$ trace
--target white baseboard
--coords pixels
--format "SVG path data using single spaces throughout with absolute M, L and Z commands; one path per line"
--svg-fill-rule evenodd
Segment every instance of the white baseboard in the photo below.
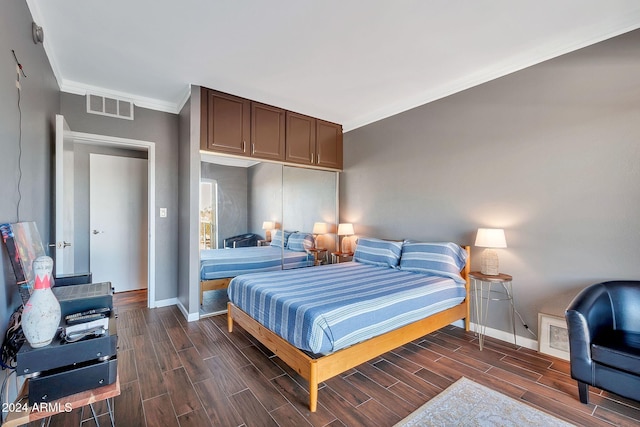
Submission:
M 199 313 L 188 313 L 188 312 L 181 302 L 178 299 L 177 304 L 176 304 L 188 322 L 191 322 L 199 320 Z
M 513 333 L 495 329 L 488 327 L 485 330 L 485 335 L 496 339 L 510 343 L 513 343 Z M 517 345 L 523 347 L 533 350 L 538 351 L 538 341 L 530 338 L 520 336 L 516 335 L 516 341 Z M 477 331 L 480 326 L 472 322 L 470 324 L 470 331 Z M 461 319 L 460 321 L 454 322 L 453 325 L 464 328 L 464 323 Z
M 170 306 L 174 305 L 178 306 L 178 307 L 188 322 L 196 321 L 200 319 L 199 313 L 188 313 L 183 304 L 179 300 L 178 298 L 172 298 L 168 299 L 160 300 L 155 302 L 155 308 Z
M 177 305 L 179 302 L 178 298 L 168 298 L 170 299 L 159 300 L 155 301 L 155 306 L 154 308 L 164 307 L 168 306 Z

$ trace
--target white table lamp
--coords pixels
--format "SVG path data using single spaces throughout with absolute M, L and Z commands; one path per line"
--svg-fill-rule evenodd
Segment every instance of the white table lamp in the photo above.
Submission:
M 340 223 L 337 232 L 338 236 L 344 236 L 347 237 L 346 239 L 343 237 L 341 243 L 341 252 L 348 253 L 352 252 L 351 247 L 351 241 L 348 236 L 354 235 L 354 229 L 353 224 L 349 223 Z
M 316 222 L 313 227 L 312 234 L 314 235 L 314 239 L 315 247 L 318 248 L 318 244 L 317 240 L 319 235 L 322 235 L 327 233 L 328 231 L 328 227 L 326 223 L 322 222 Z
M 483 251 L 481 258 L 481 273 L 487 275 L 499 275 L 499 262 L 498 255 L 494 248 L 506 248 L 507 246 L 504 230 L 502 229 L 478 228 L 475 244 L 474 246 L 488 248 Z
M 264 221 L 262 227 L 263 230 L 267 230 L 265 232 L 265 238 L 267 242 L 271 242 L 271 230 L 275 228 L 275 225 L 273 221 Z

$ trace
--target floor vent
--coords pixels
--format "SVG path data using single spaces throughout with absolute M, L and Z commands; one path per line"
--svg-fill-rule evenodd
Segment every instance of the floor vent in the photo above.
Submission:
M 134 108 L 133 103 L 134 102 L 115 98 L 92 94 L 86 94 L 87 104 L 87 112 L 90 113 L 131 120 L 134 120 Z

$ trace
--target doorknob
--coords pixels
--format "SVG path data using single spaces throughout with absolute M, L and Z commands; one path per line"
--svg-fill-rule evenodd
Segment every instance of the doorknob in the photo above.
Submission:
M 51 243 L 47 245 L 50 247 L 54 247 L 63 248 L 71 246 L 71 243 L 64 241 L 63 242 L 55 243 Z
M 92 234 L 97 235 L 95 234 L 100 234 L 101 232 L 97 230 L 94 229 L 92 232 Z

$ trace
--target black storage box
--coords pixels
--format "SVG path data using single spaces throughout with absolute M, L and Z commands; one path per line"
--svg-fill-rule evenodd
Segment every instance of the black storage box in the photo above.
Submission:
M 29 380 L 28 388 L 29 404 L 32 405 L 43 402 L 50 402 L 73 394 L 111 384 L 115 383 L 117 376 L 117 357 L 111 359 L 102 361 L 95 361 L 87 362 L 71 367 L 62 368 L 50 371 L 40 376 L 31 378 Z
M 92 282 L 92 273 L 80 273 L 66 274 L 54 277 L 54 282 L 55 286 L 64 286 L 84 284 L 88 284 Z
M 106 357 L 116 356 L 117 347 L 117 319 L 112 315 L 109 320 L 109 332 L 103 336 L 90 338 L 71 343 L 64 342 L 59 336 L 55 337 L 50 345 L 34 349 L 26 341 L 16 355 L 17 364 L 16 371 L 17 375 L 32 375 L 36 373 L 73 365 Z

